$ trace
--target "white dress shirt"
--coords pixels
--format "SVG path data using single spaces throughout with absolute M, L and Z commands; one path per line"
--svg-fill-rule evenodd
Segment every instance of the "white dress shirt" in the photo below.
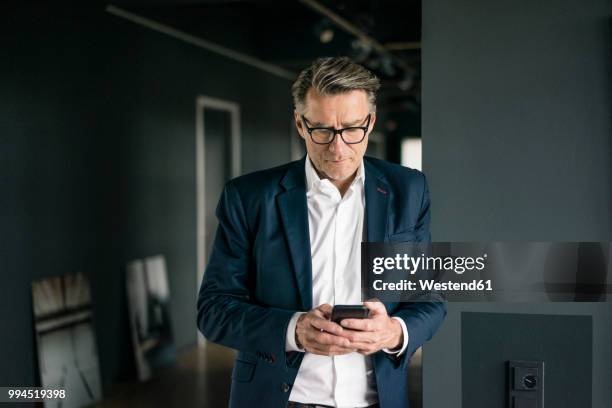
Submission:
M 364 190 L 365 176 L 363 159 L 358 169 L 356 176 L 345 195 L 341 196 L 339 190 L 327 179 L 320 179 L 307 155 L 305 163 L 309 227 L 312 263 L 312 303 L 314 307 L 324 304 L 361 304 L 361 282 L 360 249 L 364 231 L 365 194 Z M 377 392 L 371 357 L 354 352 L 349 354 L 328 357 L 309 353 L 305 353 L 292 389 L 289 400 L 294 402 L 311 403 L 340 407 L 366 407 L 377 402 Z M 305 351 L 298 348 L 295 341 L 295 329 L 299 316 L 304 312 L 299 312 L 294 315 L 289 324 L 286 336 L 286 351 Z M 404 335 L 401 349 L 394 351 L 383 349 L 386 353 L 400 354 L 404 352 L 408 343 L 408 333 L 402 318 L 394 317 L 400 322 Z

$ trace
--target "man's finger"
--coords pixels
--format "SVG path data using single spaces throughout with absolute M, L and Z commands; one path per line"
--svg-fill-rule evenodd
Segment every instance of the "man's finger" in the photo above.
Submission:
M 317 351 L 331 355 L 346 354 L 351 352 L 355 352 L 358 350 L 353 347 L 344 347 L 333 345 L 320 345 L 315 343 L 310 345 L 312 348 L 317 350 Z
M 353 347 L 355 343 L 372 343 L 376 341 L 376 337 L 373 332 L 368 331 L 350 330 L 344 330 L 341 336 L 349 339 L 351 343 L 351 347 Z
M 333 338 L 334 336 L 324 332 L 321 332 L 315 329 L 311 329 L 303 336 L 306 344 L 316 345 L 320 348 L 323 347 L 327 347 L 331 345 L 335 344 Z M 339 345 L 345 345 L 345 342 L 339 342 L 338 346 Z
M 342 327 L 336 323 L 320 318 L 315 318 L 311 320 L 311 326 L 317 329 L 327 331 L 325 332 L 331 333 L 336 335 L 340 335 L 343 331 Z
M 311 347 L 307 347 L 307 351 L 314 354 L 322 355 L 327 356 L 338 355 L 342 355 L 347 354 L 353 352 L 357 352 L 357 350 L 353 348 L 346 348 L 342 347 L 334 346 L 328 348 L 324 348 L 318 347 L 314 345 L 309 346 Z
M 375 323 L 373 319 L 345 319 L 340 322 L 340 324 L 342 327 L 354 330 L 369 331 L 374 331 L 376 327 Z
M 350 347 L 350 342 L 347 338 L 337 336 L 324 332 L 316 332 L 313 336 L 313 340 L 317 343 L 323 345 L 331 345 L 343 347 Z
M 378 349 L 376 345 L 371 343 L 362 343 L 356 342 L 358 343 L 351 343 L 351 347 L 354 347 L 358 352 L 362 352 L 364 351 L 369 352 L 373 352 L 378 351 Z

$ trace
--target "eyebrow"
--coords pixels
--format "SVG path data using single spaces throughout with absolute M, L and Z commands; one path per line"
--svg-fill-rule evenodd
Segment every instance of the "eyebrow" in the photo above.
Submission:
M 366 118 L 362 119 L 357 119 L 353 121 L 346 122 L 342 122 L 341 124 L 343 128 L 348 127 L 352 127 L 366 121 L 367 117 L 366 115 Z M 308 119 L 306 119 L 312 128 L 313 127 L 324 127 L 329 128 L 332 127 L 328 125 L 321 122 L 316 122 L 308 121 Z
M 342 124 L 343 127 L 349 127 L 357 125 L 363 122 L 367 119 L 367 117 L 363 119 L 357 119 L 353 121 L 347 122 L 345 123 L 344 121 Z

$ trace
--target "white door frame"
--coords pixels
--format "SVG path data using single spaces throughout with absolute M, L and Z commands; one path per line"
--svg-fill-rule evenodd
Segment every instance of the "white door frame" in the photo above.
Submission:
M 241 143 L 240 120 L 240 106 L 236 103 L 206 96 L 199 95 L 196 99 L 196 196 L 197 226 L 197 270 L 196 297 L 204 275 L 204 270 L 207 260 L 205 259 L 206 237 L 206 222 L 205 217 L 206 213 L 205 192 L 204 184 L 205 182 L 205 122 L 204 124 L 205 109 L 215 109 L 229 112 L 231 119 L 231 138 L 230 142 L 231 156 L 231 178 L 238 177 L 241 173 Z M 198 345 L 205 345 L 204 338 L 198 330 Z

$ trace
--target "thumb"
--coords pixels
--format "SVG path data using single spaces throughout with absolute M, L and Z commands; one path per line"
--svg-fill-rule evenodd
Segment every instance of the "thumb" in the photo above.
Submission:
M 329 304 L 320 304 L 316 309 L 323 313 L 325 316 L 325 317 L 329 318 L 331 315 L 333 307 Z
M 386 308 L 382 302 L 381 302 L 377 299 L 374 299 L 364 302 L 364 306 L 365 306 L 370 310 L 370 314 L 371 316 L 380 315 L 387 315 L 387 311 Z

